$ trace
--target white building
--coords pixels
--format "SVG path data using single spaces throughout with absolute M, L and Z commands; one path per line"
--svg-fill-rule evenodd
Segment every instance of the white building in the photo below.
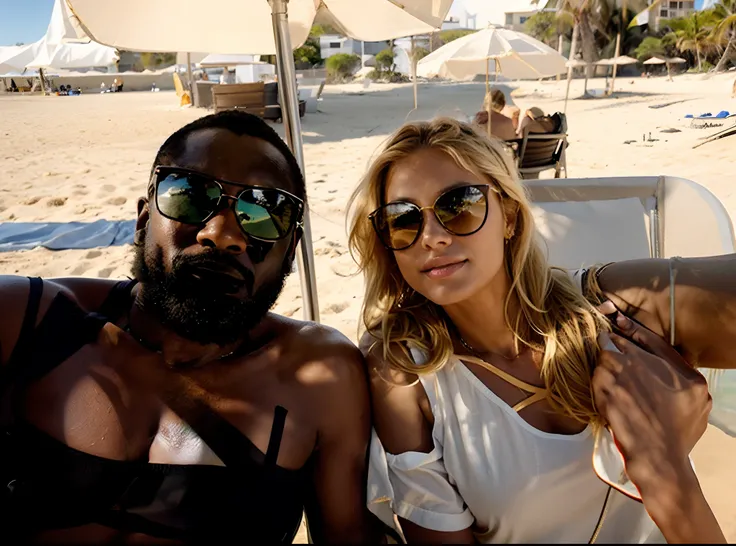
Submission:
M 325 34 L 320 37 L 320 54 L 323 59 L 327 58 L 338 53 L 355 54 L 359 55 L 363 54 L 367 57 L 372 57 L 388 47 L 388 42 L 384 41 L 380 42 L 366 42 L 362 45 L 361 41 L 335 34 Z

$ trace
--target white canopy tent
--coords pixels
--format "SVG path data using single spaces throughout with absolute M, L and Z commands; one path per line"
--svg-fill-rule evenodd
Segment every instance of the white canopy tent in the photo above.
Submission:
M 337 27 L 344 35 L 364 41 L 378 41 L 438 31 L 449 11 L 453 0 L 277 0 L 211 0 L 205 3 L 194 0 L 179 0 L 174 11 L 169 0 L 127 0 L 124 10 L 116 9 L 117 3 L 112 0 L 65 0 L 87 34 L 102 44 L 135 51 L 217 52 L 223 54 L 276 54 L 280 98 L 286 139 L 304 173 L 304 163 L 295 70 L 292 50 L 304 43 L 317 16 Z M 307 209 L 303 221 L 303 236 L 297 257 L 306 319 L 318 321 L 319 317 L 309 214 Z
M 73 69 L 109 66 L 117 61 L 118 55 L 115 49 L 91 41 L 81 28 L 64 0 L 55 0 L 50 21 L 45 35 L 37 42 L 23 46 L 13 46 L 0 49 L 0 74 L 15 72 L 26 74 L 36 73 L 43 78 L 43 69 Z

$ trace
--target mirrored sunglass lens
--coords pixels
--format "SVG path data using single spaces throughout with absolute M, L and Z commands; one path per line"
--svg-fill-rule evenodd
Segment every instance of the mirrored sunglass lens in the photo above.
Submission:
M 450 190 L 439 198 L 435 206 L 435 211 L 441 223 L 451 232 L 458 235 L 470 234 L 476 231 L 482 226 L 487 214 L 487 199 L 484 193 L 477 187 L 468 186 Z
M 212 182 L 186 173 L 170 173 L 158 183 L 156 201 L 159 211 L 165 216 L 180 222 L 192 224 L 201 223 L 213 211 L 220 196 L 220 188 Z
M 422 213 L 416 206 L 410 203 L 392 203 L 384 207 L 381 214 L 383 227 L 381 230 L 383 242 L 393 249 L 402 249 L 408 247 L 414 242 L 421 227 L 422 219 Z
M 245 232 L 255 237 L 267 240 L 276 240 L 284 237 L 297 220 L 296 215 L 298 211 L 298 207 L 294 201 L 286 195 L 275 190 L 261 189 L 252 189 L 242 193 L 236 204 L 236 214 Z

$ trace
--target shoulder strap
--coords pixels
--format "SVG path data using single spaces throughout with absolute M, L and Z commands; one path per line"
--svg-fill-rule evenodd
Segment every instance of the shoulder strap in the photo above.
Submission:
M 457 357 L 463 361 L 475 364 L 493 373 L 505 381 L 518 388 L 526 392 L 531 393 L 531 395 L 513 406 L 514 411 L 519 412 L 535 402 L 543 400 L 551 396 L 549 392 L 544 388 L 534 386 L 515 377 L 485 361 L 479 358 L 467 355 L 461 355 Z
M 138 282 L 134 279 L 120 281 L 113 286 L 108 295 L 96 313 L 109 318 L 112 321 L 116 321 L 127 309 L 130 302 L 131 292 L 133 288 Z
M 24 360 L 23 356 L 28 353 L 31 347 L 33 334 L 35 329 L 43 290 L 43 282 L 41 278 L 34 277 L 29 279 L 30 283 L 29 294 L 24 317 L 18 339 L 12 352 L 8 364 L 10 368 L 17 366 L 20 361 Z

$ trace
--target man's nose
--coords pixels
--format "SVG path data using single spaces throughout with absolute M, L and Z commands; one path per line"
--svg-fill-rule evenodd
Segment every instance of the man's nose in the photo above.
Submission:
M 245 252 L 247 248 L 247 242 L 241 229 L 237 218 L 234 211 L 229 207 L 224 207 L 215 216 L 211 218 L 197 234 L 197 242 L 203 246 L 234 254 L 241 254 Z

